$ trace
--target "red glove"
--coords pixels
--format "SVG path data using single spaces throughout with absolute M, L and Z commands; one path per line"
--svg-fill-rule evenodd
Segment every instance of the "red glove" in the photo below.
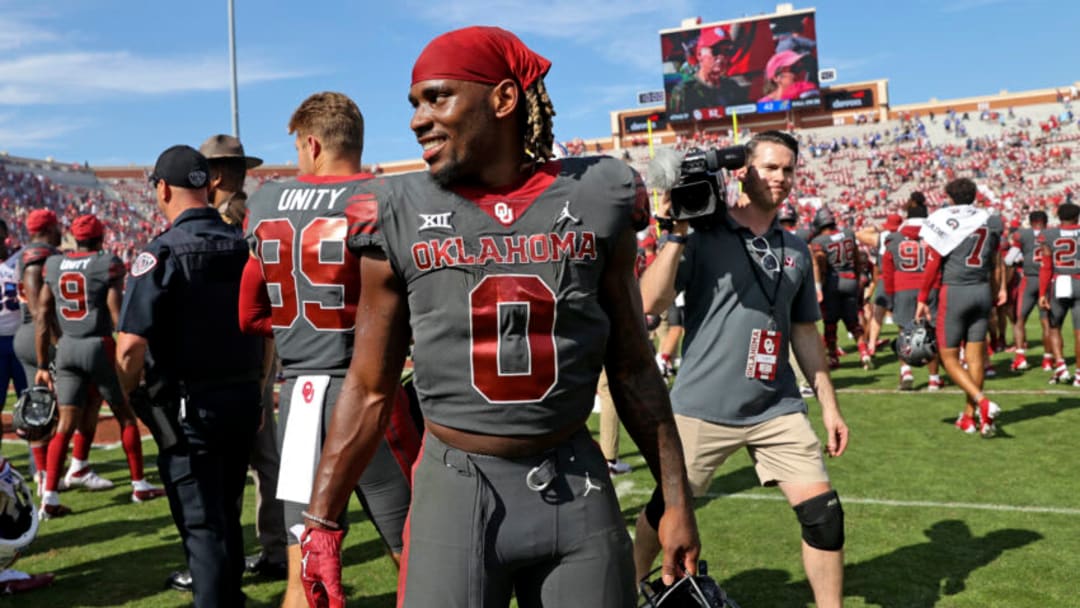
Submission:
M 346 600 L 341 583 L 341 545 L 345 534 L 344 530 L 333 531 L 320 528 L 307 527 L 302 535 L 300 545 L 302 558 L 301 563 L 301 579 L 308 605 L 312 608 L 345 608 Z

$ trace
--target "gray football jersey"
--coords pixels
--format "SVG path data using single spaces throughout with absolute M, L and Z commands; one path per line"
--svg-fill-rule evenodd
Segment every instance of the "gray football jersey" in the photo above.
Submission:
M 382 246 L 393 269 L 406 287 L 414 346 L 415 385 L 425 416 L 440 424 L 477 433 L 515 435 L 543 435 L 589 416 L 606 350 L 610 321 L 600 303 L 601 279 L 617 236 L 629 228 L 637 194 L 634 171 L 619 160 L 604 158 L 567 158 L 540 168 L 554 179 L 538 196 L 507 193 L 508 202 L 494 202 L 490 214 L 477 203 L 437 186 L 426 171 L 390 179 L 393 199 L 350 211 L 350 247 L 356 250 L 370 246 Z M 484 204 L 489 204 L 494 193 L 486 193 Z
M 346 211 L 351 206 L 374 200 L 386 181 L 365 174 L 336 177 L 301 176 L 295 180 L 266 184 L 249 198 L 245 232 L 255 256 L 259 259 L 271 304 L 272 325 L 277 349 L 286 375 L 294 375 L 309 372 L 345 372 L 352 357 L 356 308 L 360 287 L 359 260 L 346 249 L 347 224 Z
M 1033 277 L 1038 277 L 1041 264 L 1041 260 L 1040 233 L 1043 231 L 1030 228 L 1021 228 L 1016 231 L 1014 239 L 1020 249 L 1023 256 L 1022 271 L 1024 276 Z
M 45 243 L 30 243 L 18 252 L 19 257 L 16 269 L 21 312 L 21 324 L 26 325 L 33 325 L 33 317 L 28 307 L 23 280 L 26 269 L 31 266 L 39 264 L 43 266 L 47 258 L 58 253 L 57 248 Z
M 813 251 L 822 250 L 826 253 L 827 267 L 826 272 L 847 273 L 853 273 L 855 269 L 855 260 L 858 249 L 858 244 L 851 230 L 846 229 L 836 231 L 830 234 L 821 234 L 815 237 L 809 242 Z
M 1080 245 L 1080 226 L 1072 225 L 1049 228 L 1043 231 L 1041 236 L 1043 240 L 1051 250 L 1053 273 L 1060 275 L 1080 275 L 1080 253 L 1078 253 L 1078 245 Z
M 988 283 L 994 266 L 994 260 L 999 254 L 999 247 L 1004 228 L 1000 215 L 991 215 L 984 226 L 980 227 L 967 237 L 942 260 L 942 283 L 948 285 L 959 285 Z
M 90 252 L 69 252 L 52 256 L 45 261 L 44 278 L 54 297 L 56 314 L 63 336 L 75 338 L 112 336 L 113 325 L 107 302 L 108 291 L 112 287 L 122 287 L 126 272 L 122 261 L 117 257 L 102 251 Z

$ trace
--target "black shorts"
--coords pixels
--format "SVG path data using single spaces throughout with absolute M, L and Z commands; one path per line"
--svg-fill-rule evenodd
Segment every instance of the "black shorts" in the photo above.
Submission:
M 1044 319 L 1048 317 L 1048 310 L 1038 307 L 1039 291 L 1039 281 L 1037 276 L 1031 277 L 1022 275 L 1018 289 L 1017 306 L 1017 323 L 1024 323 L 1034 307 L 1039 310 L 1039 318 Z
M 894 322 L 901 329 L 906 328 L 914 322 L 919 291 L 918 289 L 913 289 L 895 292 L 892 297 L 893 305 L 892 314 Z M 927 304 L 932 313 L 937 310 L 938 294 L 938 290 L 931 290 Z M 933 314 L 931 316 L 931 325 L 934 324 Z
M 1071 298 L 1060 298 L 1054 297 L 1053 293 L 1055 288 L 1052 282 L 1048 295 L 1051 307 L 1049 313 L 1049 323 L 1051 327 L 1056 328 L 1062 327 L 1066 316 L 1070 310 L 1072 310 L 1074 330 L 1077 326 L 1077 319 L 1080 314 L 1080 275 L 1072 277 L 1072 292 L 1075 296 Z

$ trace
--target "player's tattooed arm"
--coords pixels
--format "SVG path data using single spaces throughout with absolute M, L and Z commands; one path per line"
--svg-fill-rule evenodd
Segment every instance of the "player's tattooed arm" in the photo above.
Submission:
M 376 249 L 366 249 L 361 256 L 361 294 L 357 308 L 353 357 L 333 413 L 313 487 L 308 513 L 323 519 L 336 520 L 346 505 L 354 487 L 371 459 L 388 424 L 409 345 L 410 331 L 405 287 L 393 272 L 386 256 Z
M 605 364 L 611 392 L 620 419 L 639 448 L 662 492 L 666 507 L 659 529 L 661 543 L 664 548 L 664 575 L 678 577 L 682 572 L 676 566 L 695 574 L 700 545 L 681 445 L 675 424 L 667 388 L 655 364 L 646 329 L 640 292 L 633 275 L 636 247 L 634 234 L 627 229 L 619 238 L 603 278 L 601 293 L 601 303 L 609 317 L 611 324 Z

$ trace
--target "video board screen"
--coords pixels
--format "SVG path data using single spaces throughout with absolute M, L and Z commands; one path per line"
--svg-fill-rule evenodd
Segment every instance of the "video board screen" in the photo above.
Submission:
M 721 119 L 734 113 L 742 114 L 779 112 L 821 105 L 814 10 L 716 23 L 689 29 L 660 33 L 667 115 L 669 122 Z

